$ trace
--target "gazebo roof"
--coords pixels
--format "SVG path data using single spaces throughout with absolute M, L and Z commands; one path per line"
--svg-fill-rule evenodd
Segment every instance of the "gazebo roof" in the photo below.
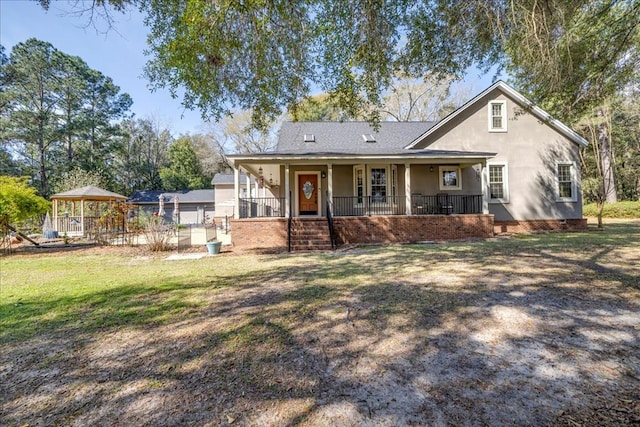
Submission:
M 112 192 L 91 185 L 59 193 L 55 194 L 50 198 L 54 199 L 77 200 L 95 200 L 95 201 L 120 199 L 125 201 L 128 197 Z

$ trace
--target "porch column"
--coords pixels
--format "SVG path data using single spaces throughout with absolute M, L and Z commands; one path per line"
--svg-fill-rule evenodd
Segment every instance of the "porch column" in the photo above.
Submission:
M 234 168 L 234 194 L 235 198 L 234 211 L 234 218 L 239 220 L 240 216 L 239 208 L 240 202 L 240 166 Z
M 54 199 L 53 202 L 53 226 L 55 231 L 59 231 L 58 222 L 58 199 Z
M 85 234 L 85 222 L 84 209 L 85 201 L 83 200 L 80 201 L 81 207 L 80 206 L 81 224 L 81 235 L 84 236 Z
M 327 199 L 328 197 L 327 203 L 331 216 L 333 216 L 333 173 L 332 164 L 327 164 Z
M 488 205 L 489 197 L 488 174 L 488 169 L 486 163 L 486 158 L 481 165 L 481 174 L 482 196 L 482 208 L 483 214 L 489 214 L 489 209 Z
M 251 189 L 251 181 L 250 176 L 248 171 L 245 171 L 246 174 L 245 185 L 246 190 L 245 195 L 246 198 L 250 199 L 252 198 Z M 252 209 L 251 204 L 249 208 L 247 211 L 247 217 L 252 217 Z
M 411 196 L 411 177 L 410 179 L 411 173 L 410 164 L 406 162 L 405 167 L 405 195 L 406 211 L 406 215 L 412 215 L 412 211 L 411 209 L 412 205 Z
M 290 184 L 290 167 L 287 163 L 285 166 L 285 217 L 287 218 L 291 215 L 290 208 L 291 203 Z

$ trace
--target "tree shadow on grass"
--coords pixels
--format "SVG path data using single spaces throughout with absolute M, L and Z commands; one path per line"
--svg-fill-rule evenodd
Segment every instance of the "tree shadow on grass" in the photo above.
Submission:
M 177 280 L 156 287 L 137 283 L 69 300 L 62 296 L 33 307 L 5 307 L 1 310 L 24 309 L 23 316 L 6 327 L 17 332 L 36 321 L 40 325 L 31 335 L 4 335 L 0 392 L 4 418 L 10 424 L 144 424 L 323 425 L 372 424 L 387 425 L 462 424 L 542 425 L 551 423 L 560 411 L 589 404 L 594 398 L 610 398 L 617 389 L 640 385 L 638 297 L 635 278 L 628 270 L 601 266 L 602 259 L 621 247 L 637 244 L 637 236 L 621 232 L 602 241 L 585 235 L 563 241 L 555 235 L 531 236 L 522 241 L 404 246 L 364 249 L 337 256 L 332 254 L 296 256 L 294 265 L 197 280 Z

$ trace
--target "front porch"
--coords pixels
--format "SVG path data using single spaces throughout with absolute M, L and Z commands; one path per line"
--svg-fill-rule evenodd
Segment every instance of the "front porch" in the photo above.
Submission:
M 387 196 L 383 198 L 376 196 L 334 196 L 329 204 L 329 208 L 324 212 L 329 211 L 333 217 L 374 216 L 403 215 L 426 215 L 477 214 L 483 213 L 483 194 L 457 195 L 452 195 L 445 193 L 440 193 L 433 195 L 412 194 L 409 198 L 405 196 Z M 239 198 L 239 219 L 254 218 L 272 218 L 285 217 L 286 197 L 268 197 L 266 198 Z M 410 205 L 410 212 L 406 207 Z
M 357 158 L 338 156 L 331 158 L 289 158 L 266 154 L 234 159 L 235 174 L 236 206 L 232 223 L 232 239 L 236 247 L 271 250 L 311 247 L 312 241 L 323 242 L 317 246 L 326 246 L 326 239 L 335 244 L 378 244 L 488 237 L 493 235 L 493 215 L 489 215 L 489 192 L 487 163 L 490 153 L 442 152 L 420 152 L 408 154 Z M 240 193 L 240 173 L 246 175 L 248 192 Z

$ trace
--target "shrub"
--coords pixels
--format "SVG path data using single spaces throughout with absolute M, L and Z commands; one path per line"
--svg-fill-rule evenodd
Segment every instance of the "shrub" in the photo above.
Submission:
M 167 225 L 161 217 L 142 213 L 140 217 L 140 222 L 142 226 L 149 250 L 154 252 L 170 250 L 169 240 L 174 231 L 171 227 Z
M 603 218 L 640 218 L 640 201 L 621 201 L 623 202 L 611 203 L 605 203 L 603 210 Z M 587 217 L 593 217 L 597 216 L 597 207 L 595 203 L 591 203 L 583 206 L 583 215 Z

